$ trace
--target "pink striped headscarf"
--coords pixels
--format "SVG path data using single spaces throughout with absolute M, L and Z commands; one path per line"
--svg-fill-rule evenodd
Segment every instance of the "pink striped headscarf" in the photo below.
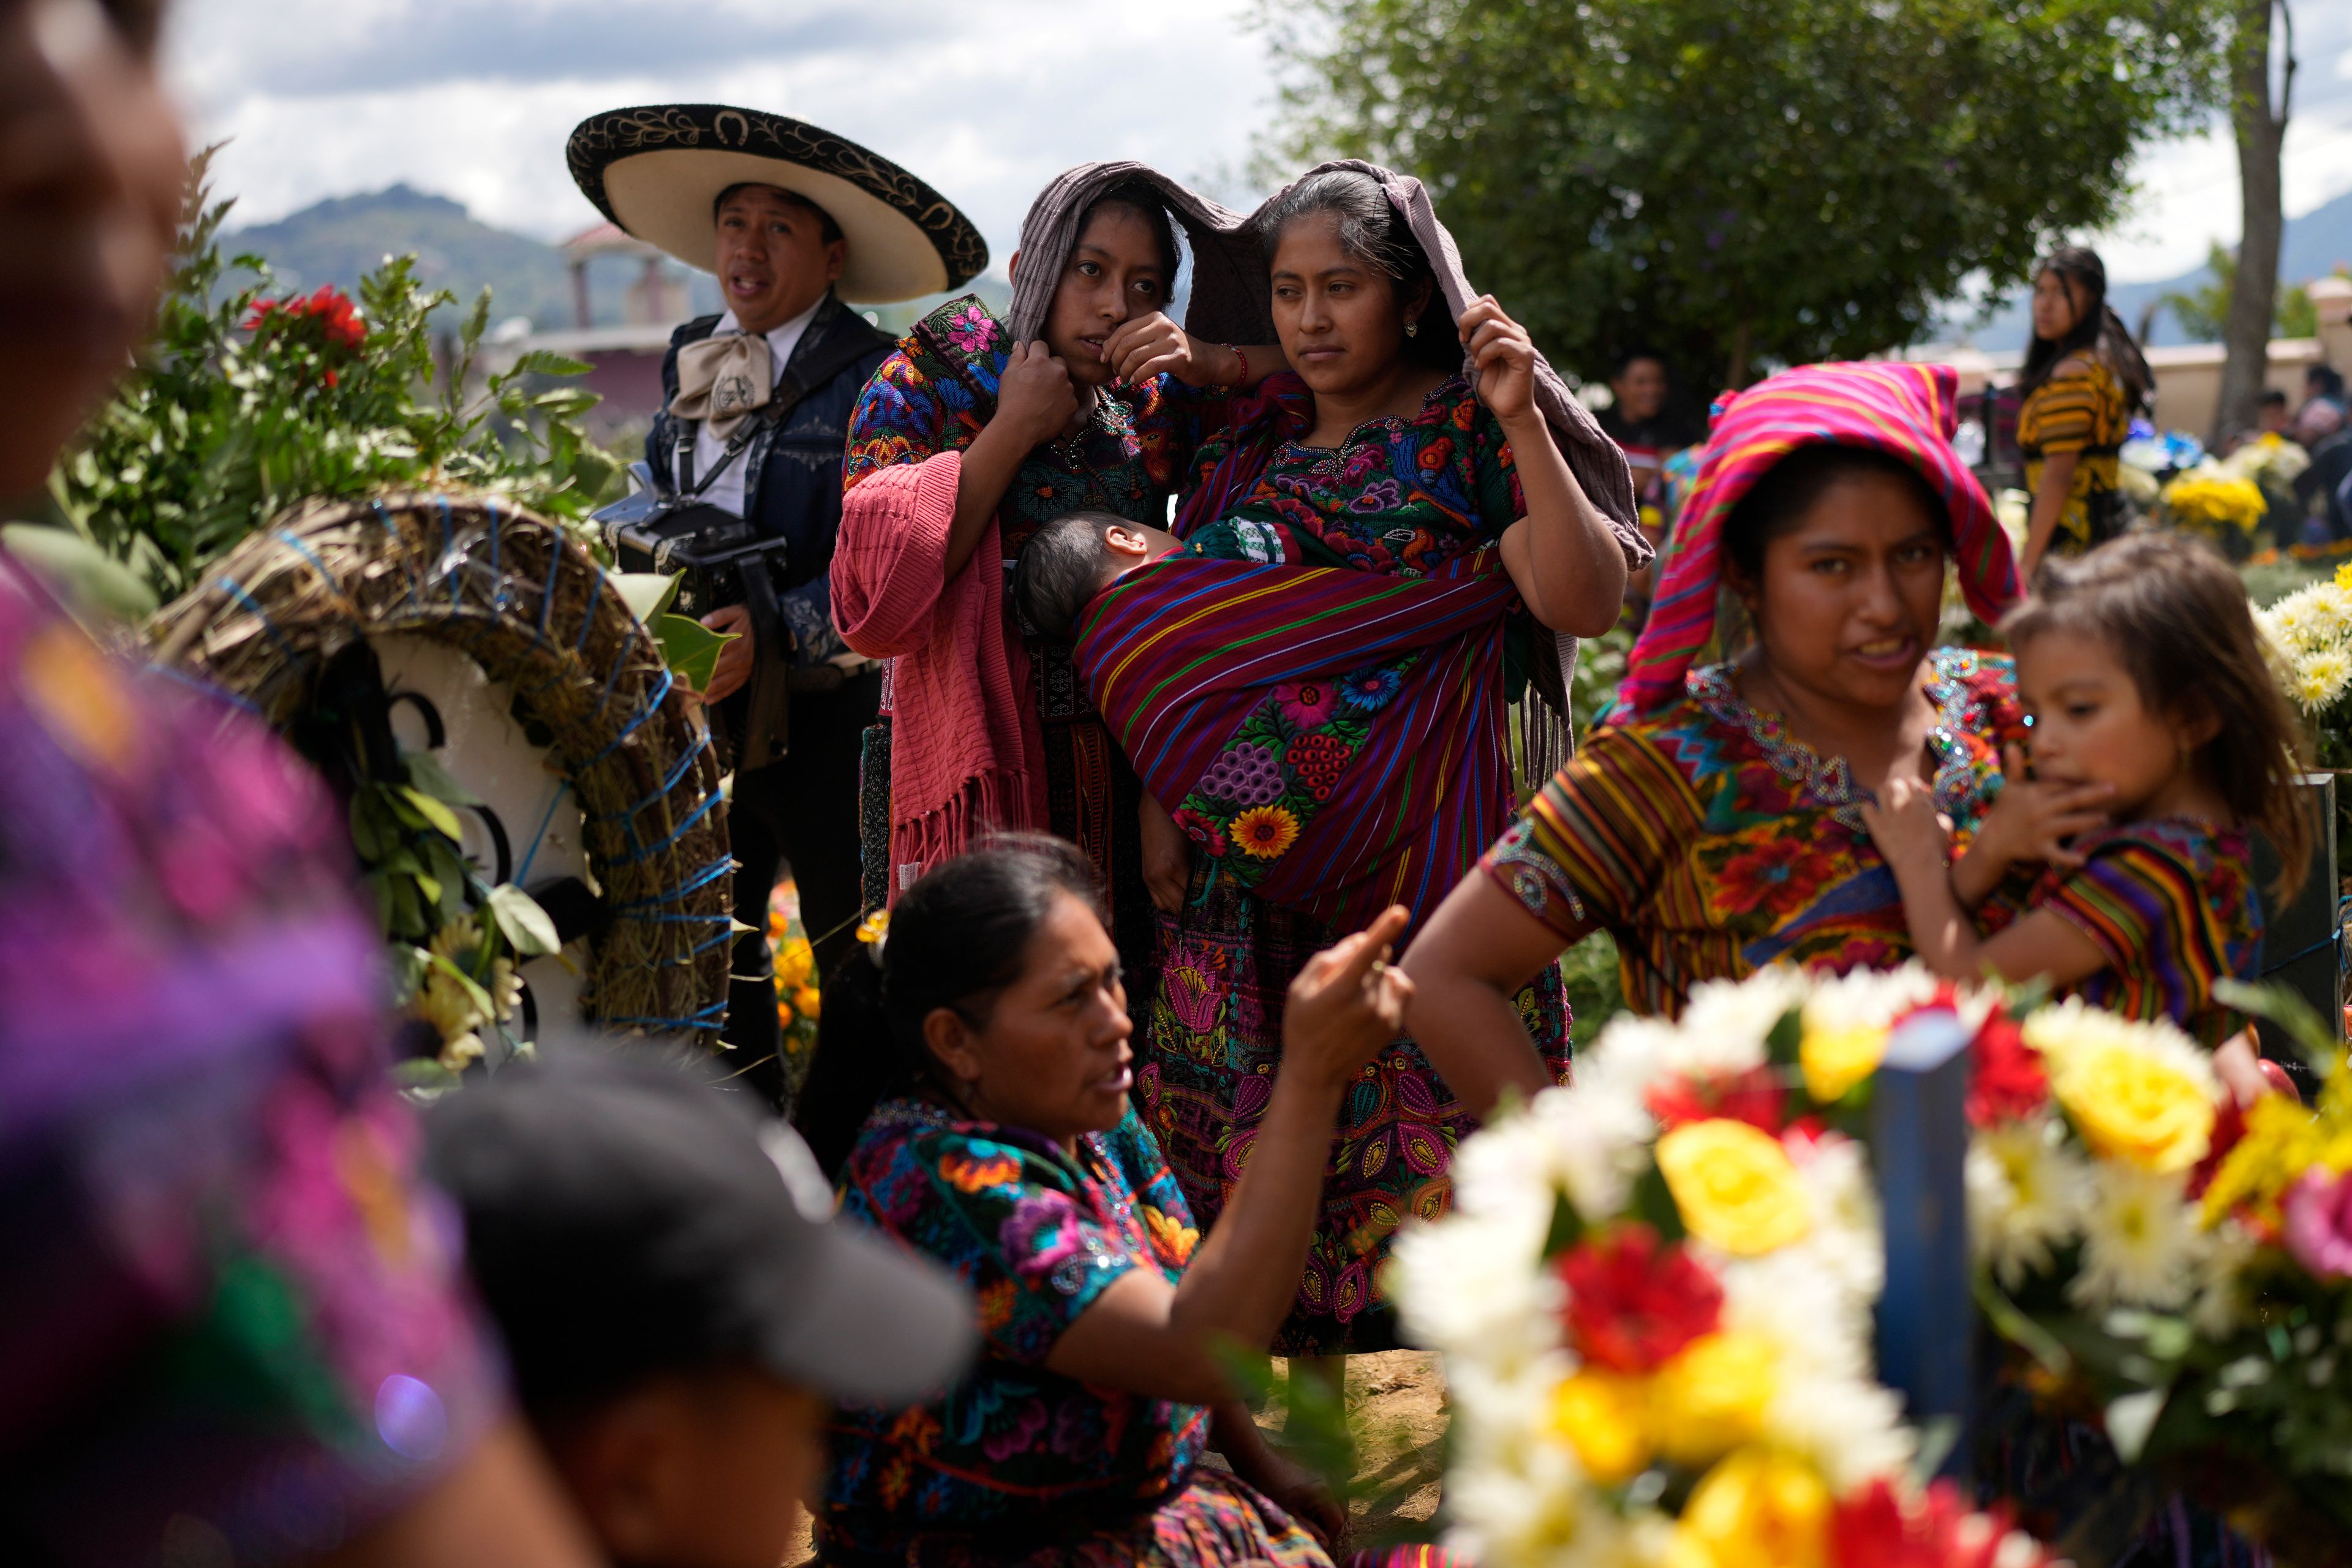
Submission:
M 1780 373 L 1743 392 L 1726 392 L 1715 405 L 1702 470 L 1673 532 L 1657 598 L 1631 658 L 1611 722 L 1682 697 L 1686 672 L 1713 636 L 1721 575 L 1720 543 L 1724 519 L 1775 464 L 1800 447 L 1825 444 L 1873 449 L 1898 458 L 1917 470 L 1948 510 L 1961 587 L 1971 611 L 1991 623 L 2018 597 L 2017 575 L 2010 546 L 1981 486 L 1950 445 L 1958 423 L 1957 374 L 1951 367 L 1895 363 L 1810 364 Z

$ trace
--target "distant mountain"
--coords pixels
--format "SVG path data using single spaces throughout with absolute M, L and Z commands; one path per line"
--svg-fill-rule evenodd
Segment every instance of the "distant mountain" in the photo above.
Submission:
M 396 184 L 382 192 L 324 200 L 276 222 L 239 230 L 225 237 L 228 250 L 260 253 L 288 289 L 308 290 L 330 282 L 349 290 L 389 255 L 415 254 L 419 277 L 430 287 L 451 289 L 465 308 L 486 284 L 493 290 L 492 321 L 524 315 L 541 331 L 576 325 L 570 267 L 558 247 L 480 223 L 455 200 Z M 642 264 L 625 257 L 606 257 L 591 261 L 589 274 L 593 324 L 621 322 L 624 291 L 640 274 Z M 696 310 L 719 309 L 716 280 L 693 273 Z
M 2352 260 L 2352 191 L 2286 223 L 2283 234 L 2280 277 L 2287 282 L 2306 282 Z M 1978 325 L 1964 318 L 1948 318 L 1939 334 L 1947 341 L 1969 342 L 1986 350 L 2023 349 L 2030 338 L 2030 287 L 2021 287 L 2003 300 L 1990 321 Z M 2112 284 L 2108 300 L 2127 325 L 2137 331 L 2142 312 L 2164 293 L 2184 291 L 2208 279 L 2206 269 L 2202 266 L 2166 280 Z M 2189 341 L 2168 310 L 2158 310 L 2147 341 L 2153 345 L 2180 344 Z

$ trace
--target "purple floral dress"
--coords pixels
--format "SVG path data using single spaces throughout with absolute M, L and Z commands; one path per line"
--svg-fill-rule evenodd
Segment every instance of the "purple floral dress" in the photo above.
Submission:
M 1380 417 L 1357 427 L 1337 449 L 1304 445 L 1315 419 L 1312 395 L 1295 374 L 1269 377 L 1255 398 L 1235 401 L 1229 427 L 1205 439 L 1177 529 L 1199 554 L 1419 576 L 1496 538 L 1526 511 L 1507 438 L 1466 380 L 1457 374 L 1433 389 L 1413 418 Z M 1313 919 L 1258 898 L 1207 857 L 1198 857 L 1182 913 L 1160 916 L 1161 968 L 1137 1082 L 1146 1115 L 1203 1226 L 1213 1225 L 1245 1166 L 1280 1059 L 1280 1018 L 1287 987 L 1307 959 L 1339 934 Z M 1329 1353 L 1391 1349 L 1395 1327 L 1379 1273 L 1395 1229 L 1409 1216 L 1433 1217 L 1449 1206 L 1451 1152 L 1474 1123 L 1410 1037 L 1402 1037 L 1364 1068 L 1345 1101 L 1298 1300 L 1275 1342 L 1277 1353 Z M 1550 968 L 1517 999 L 1529 1035 L 1562 1082 L 1569 1071 L 1568 1008 L 1558 969 Z M 1218 504 L 1208 498 L 1233 493 L 1232 476 L 1255 448 L 1269 455 L 1239 500 Z M 1318 727 L 1336 721 L 1335 692 L 1308 692 Z

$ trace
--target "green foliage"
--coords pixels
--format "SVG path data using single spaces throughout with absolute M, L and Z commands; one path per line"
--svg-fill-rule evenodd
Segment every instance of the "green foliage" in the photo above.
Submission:
M 2235 277 L 2236 254 L 2216 241 L 2210 247 L 2207 269 L 2211 280 L 2184 290 L 2165 292 L 2158 302 L 2171 312 L 2190 342 L 2218 342 L 2223 338 Z M 2273 315 L 2273 334 L 2283 338 L 2316 336 L 2316 310 L 2304 284 L 2281 282 L 2276 292 Z
M 1768 363 L 1853 357 L 1919 340 L 1936 312 L 1980 275 L 1996 291 L 2026 278 L 2034 257 L 2061 233 L 2105 227 L 2126 210 L 2131 157 L 2146 141 L 2188 126 L 2221 100 L 2220 51 L 2227 8 L 2214 0 L 1316 0 L 1260 14 L 1292 73 L 1284 154 L 1363 154 L 1427 180 L 1478 286 L 1494 291 L 1563 367 L 1594 378 L 1622 347 L 1654 343 L 1706 386 L 1753 375 Z
M 362 280 L 356 320 L 340 295 L 272 301 L 272 276 L 259 257 L 224 258 L 219 233 L 232 204 L 210 200 L 205 153 L 194 163 L 174 264 L 154 329 L 130 374 L 52 475 L 51 492 L 72 525 L 168 600 L 197 584 L 206 566 L 285 506 L 308 498 L 354 498 L 408 485 L 453 484 L 491 490 L 558 520 L 581 520 L 616 478 L 620 465 L 585 438 L 576 423 L 596 396 L 562 382 L 588 367 L 550 353 L 527 353 L 474 389 L 469 384 L 491 304 L 486 289 L 465 316 L 445 363 L 437 363 L 426 316 L 452 298 L 417 284 L 414 258 L 391 258 Z

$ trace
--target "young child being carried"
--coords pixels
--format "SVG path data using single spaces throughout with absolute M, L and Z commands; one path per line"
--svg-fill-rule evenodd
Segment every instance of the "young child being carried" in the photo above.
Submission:
M 2279 851 L 2284 868 L 2273 891 L 2284 902 L 2302 880 L 2309 832 L 2294 788 L 2303 743 L 2295 721 L 2266 664 L 2242 584 L 2215 554 L 2173 535 L 2144 534 L 2044 567 L 2034 594 L 2003 619 L 2031 730 L 2031 780 L 2011 747 L 2005 789 L 1966 852 L 1948 868 L 1948 840 L 1927 789 L 1898 779 L 1884 804 L 1862 805 L 1863 818 L 1898 880 L 1916 950 L 1930 968 L 1954 978 L 2045 979 L 2089 1002 L 2142 1019 L 2167 1017 L 2210 1045 L 2220 1045 L 2243 1023 L 2214 996 L 2215 982 L 2257 973 L 2264 918 L 2252 876 L 2250 831 L 2260 830 Z M 2012 923 L 1987 938 L 1971 917 L 2012 871 L 2046 853 L 2048 863 Z
M 1109 513 L 1079 510 L 1045 523 L 1025 545 L 1012 575 L 1012 613 L 1040 636 L 1071 640 L 1076 668 L 1143 783 L 1200 851 L 1255 892 L 1337 924 L 1399 902 L 1421 918 L 1470 867 L 1511 801 L 1508 759 L 1502 747 L 1507 641 L 1496 627 L 1524 621 L 1512 567 L 1526 546 L 1527 521 L 1514 523 L 1497 544 L 1475 548 L 1415 575 L 1378 575 L 1314 556 L 1262 524 L 1217 521 L 1185 540 Z

